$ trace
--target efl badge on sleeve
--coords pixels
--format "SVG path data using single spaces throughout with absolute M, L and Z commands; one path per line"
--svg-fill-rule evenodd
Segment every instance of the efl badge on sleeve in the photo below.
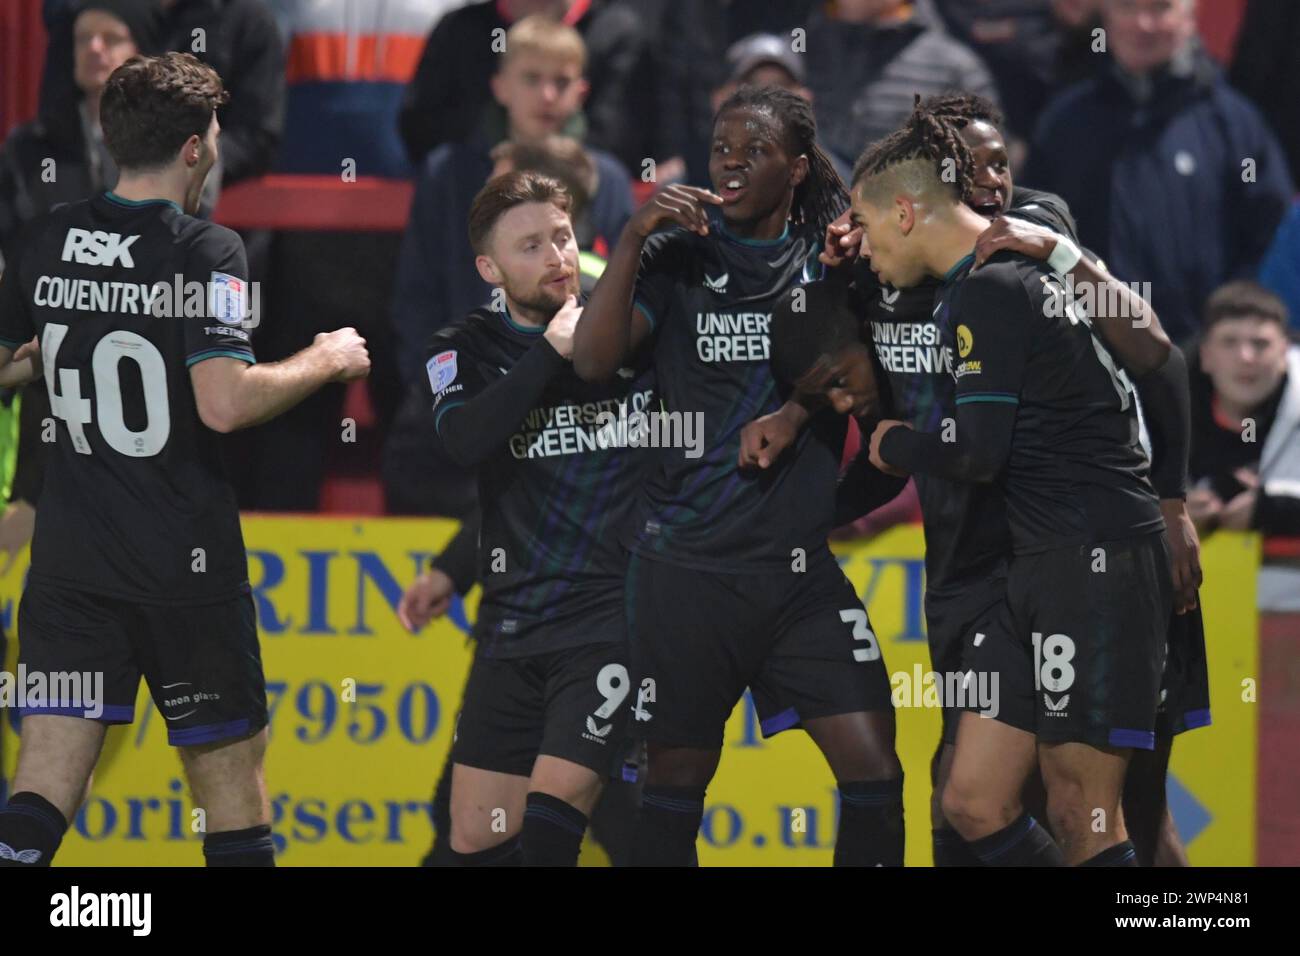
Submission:
M 209 290 L 209 308 L 211 316 L 219 322 L 230 325 L 240 325 L 247 316 L 247 305 L 248 301 L 246 280 L 224 273 L 212 272 Z
M 452 384 L 456 377 L 457 371 L 457 353 L 454 349 L 436 354 L 426 362 L 426 366 L 433 394 L 439 393 Z

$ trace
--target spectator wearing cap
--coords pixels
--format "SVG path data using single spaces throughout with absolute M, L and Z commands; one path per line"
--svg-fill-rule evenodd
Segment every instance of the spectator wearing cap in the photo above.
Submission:
M 497 71 L 502 52 L 498 41 L 515 22 L 533 14 L 549 15 L 576 29 L 586 44 L 590 95 L 585 104 L 586 143 L 617 156 L 628 168 L 639 168 L 643 158 L 653 155 L 655 73 L 645 26 L 634 6 L 602 0 L 486 0 L 450 11 L 439 20 L 425 42 L 415 73 L 402 96 L 399 126 L 410 160 L 416 167 L 439 144 L 469 140 L 477 132 L 484 110 L 494 99 L 490 81 Z
M 1047 107 L 1033 139 L 1023 180 L 1064 197 L 1076 215 L 1080 233 L 1120 280 L 1150 283 L 1150 299 L 1171 339 L 1183 343 L 1195 334 L 1205 301 L 1214 289 L 1233 278 L 1254 277 L 1294 192 L 1283 152 L 1255 107 L 1231 87 L 1197 41 L 1194 0 L 1105 0 L 1102 8 L 1110 61 L 1097 75 L 1059 94 Z
M 779 36 L 789 48 L 795 28 L 804 28 L 815 0 L 666 0 L 658 22 L 659 46 L 655 84 L 662 129 L 658 147 L 657 181 L 661 184 L 685 178 L 695 185 L 708 186 L 707 161 L 714 116 L 714 92 L 734 78 L 734 64 L 727 61 L 726 53 L 743 39 L 759 33 Z
M 714 115 L 730 94 L 741 86 L 778 87 L 794 93 L 812 102 L 813 94 L 806 84 L 806 71 L 804 55 L 794 52 L 789 38 L 776 35 L 759 33 L 739 40 L 728 49 L 725 58 L 729 71 L 728 79 L 712 92 L 711 107 Z M 690 180 L 694 184 L 712 188 L 708 173 L 709 145 L 707 141 L 689 170 Z M 851 170 L 831 153 L 830 158 L 840 176 L 847 181 Z
M 1192 488 L 1187 497 L 1188 511 L 1203 538 L 1217 529 L 1262 531 L 1265 559 L 1259 582 L 1259 605 L 1262 610 L 1300 611 L 1300 519 L 1300 348 L 1288 340 L 1286 305 L 1253 281 L 1234 281 L 1215 291 L 1208 300 L 1198 352 L 1199 373 L 1192 377 L 1192 438 L 1189 472 Z
M 407 389 L 424 375 L 423 346 L 428 337 L 448 321 L 488 301 L 492 289 L 479 277 L 465 231 L 471 200 L 493 172 L 492 149 L 504 140 L 533 145 L 561 133 L 573 137 L 582 133 L 580 109 L 587 90 L 584 78 L 585 48 L 576 29 L 541 15 L 518 20 L 506 35 L 506 52 L 500 59 L 500 70 L 491 83 L 495 102 L 488 107 L 471 142 L 442 144 L 428 157 L 418 179 L 399 259 L 391 309 L 402 385 Z M 613 245 L 633 209 L 628 173 L 612 155 L 588 146 L 586 152 L 596 177 L 587 217 L 590 248 Z
M 947 34 L 932 6 L 900 0 L 838 0 L 810 16 L 807 31 L 808 84 L 813 92 L 820 134 L 831 151 L 850 167 L 866 147 L 897 129 L 912 111 L 916 95 L 927 96 L 958 90 L 998 100 L 991 74 L 971 50 Z

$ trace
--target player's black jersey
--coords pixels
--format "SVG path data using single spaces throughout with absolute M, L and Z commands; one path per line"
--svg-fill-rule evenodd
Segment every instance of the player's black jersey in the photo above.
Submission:
M 827 411 L 818 415 L 771 468 L 753 474 L 737 468 L 741 429 L 748 423 L 779 408 L 783 402 L 769 365 L 769 324 L 776 301 L 796 284 L 820 276 L 817 260 L 821 239 L 805 228 L 789 227 L 781 237 L 768 241 L 743 240 L 730 234 L 716 220 L 708 237 L 678 228 L 650 237 L 643 252 L 634 301 L 653 324 L 655 372 L 667 412 L 697 444 L 664 450 L 647 480 L 626 542 L 636 553 L 689 567 L 724 572 L 790 569 L 794 548 L 808 555 L 825 548 L 834 513 L 834 492 L 847 421 Z
M 222 355 L 253 363 L 248 331 L 241 326 L 249 298 L 243 241 L 231 230 L 187 215 L 169 201 L 130 202 L 109 194 L 58 208 L 29 227 L 0 284 L 0 343 L 11 348 L 39 335 L 46 383 L 57 428 L 38 506 L 31 563 L 32 579 L 150 604 L 192 604 L 218 601 L 248 589 L 246 559 L 234 494 L 221 466 L 216 437 L 199 418 L 188 368 L 206 359 Z
M 1094 543 L 1149 533 L 1164 528 L 1157 497 L 1148 479 L 1149 463 L 1140 443 L 1134 389 L 1103 342 L 1094 334 L 1089 318 L 1066 298 L 1062 278 L 1045 265 L 1017 254 L 1000 253 L 972 272 L 973 256 L 966 257 L 948 274 L 937 297 L 935 312 L 952 356 L 956 408 L 969 403 L 1005 403 L 1019 406 L 1003 483 L 1013 548 L 1019 554 Z
M 888 414 L 924 432 L 941 432 L 954 415 L 954 385 L 950 349 L 944 345 L 944 330 L 940 325 L 935 299 L 942 283 L 932 280 L 901 290 L 880 284 L 863 260 L 853 273 L 865 314 L 864 335 L 870 341 L 886 377 L 882 391 Z M 915 481 L 921 506 L 926 545 L 927 589 L 938 592 L 962 587 L 1001 569 L 1012 549 L 1001 485 L 953 482 L 933 475 L 915 475 Z M 1009 213 L 1074 237 L 1074 225 L 1064 201 L 1052 194 L 1016 188 Z
M 498 657 L 530 655 L 582 644 L 621 639 L 627 554 L 619 540 L 654 448 L 648 445 L 645 414 L 658 409 L 649 362 L 621 370 L 610 382 L 598 384 L 581 381 L 566 361 L 547 383 L 539 398 L 505 443 L 477 468 L 482 523 L 478 550 L 482 595 L 475 632 L 486 653 Z M 504 377 L 529 349 L 549 346 L 541 341 L 544 329 L 519 326 L 503 311 L 483 308 L 432 336 L 428 346 L 428 369 L 437 429 L 442 430 L 444 416 Z M 604 625 L 613 617 L 616 630 Z

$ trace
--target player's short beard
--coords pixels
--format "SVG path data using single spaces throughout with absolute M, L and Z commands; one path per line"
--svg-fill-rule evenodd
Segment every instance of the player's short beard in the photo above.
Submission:
M 553 293 L 537 287 L 527 290 L 516 290 L 508 279 L 503 285 L 507 296 L 518 308 L 526 309 L 540 319 L 548 321 L 563 307 L 569 295 L 577 295 L 580 291 L 580 283 L 576 272 L 562 296 L 556 299 Z

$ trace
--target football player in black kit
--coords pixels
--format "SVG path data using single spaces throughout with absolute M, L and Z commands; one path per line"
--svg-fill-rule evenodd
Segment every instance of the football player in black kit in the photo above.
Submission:
M 907 288 L 930 276 L 944 280 L 934 311 L 953 365 L 955 430 L 948 434 L 883 421 L 870 436 L 870 460 L 882 470 L 931 475 L 955 481 L 1003 483 L 1012 550 L 1005 601 L 971 645 L 970 669 L 1001 676 L 1001 693 L 996 721 L 968 712 L 961 716 L 952 769 L 942 797 L 944 815 L 983 862 L 992 865 L 1136 865 L 1119 806 L 1131 748 L 1152 749 L 1168 619 L 1173 607 L 1169 552 L 1157 496 L 1149 482 L 1131 384 L 1060 284 L 1081 259 L 1077 246 L 1061 240 L 1046 264 L 1014 252 L 997 252 L 976 272 L 974 248 L 988 223 L 961 201 L 970 191 L 971 156 L 957 129 L 945 118 L 918 108 L 903 128 L 866 152 L 855 169 L 853 216 L 871 253 L 871 267 L 884 283 Z M 1037 764 L 1042 770 L 1055 842 L 1020 805 L 1020 791 Z M 956 183 L 943 174 L 956 166 Z
M 48 865 L 85 794 L 109 724 L 132 722 L 140 676 L 144 676 L 180 756 L 197 805 L 206 811 L 204 854 L 209 865 L 274 865 L 263 765 L 267 719 L 265 689 L 238 510 L 219 458 L 215 434 L 254 425 L 283 412 L 328 382 L 362 378 L 370 368 L 364 341 L 351 328 L 318 335 L 312 346 L 281 362 L 256 365 L 244 323 L 249 299 L 244 247 L 234 231 L 193 217 L 206 174 L 217 160 L 219 127 L 214 111 L 226 98 L 217 74 L 186 53 L 133 58 L 111 74 L 100 110 L 106 144 L 122 174 L 115 191 L 61 207 L 31 224 L 0 282 L 0 365 L 5 375 L 43 370 L 58 428 L 37 513 L 30 575 L 19 610 L 20 662 L 28 671 L 102 673 L 102 699 L 28 701 L 13 794 L 0 816 L 1 865 Z
M 1159 493 L 1174 555 L 1178 605 L 1169 625 L 1169 663 L 1165 670 L 1155 752 L 1135 751 L 1124 789 L 1125 816 L 1142 864 L 1186 862 L 1165 804 L 1165 776 L 1173 735 L 1208 722 L 1208 688 L 1201 617 L 1195 589 L 1200 580 L 1198 544 L 1183 502 L 1187 447 L 1186 370 L 1180 351 L 1169 348 L 1153 310 L 1139 299 L 1129 299 L 1130 310 L 1095 324 L 1134 379 L 1145 408 L 1153 450 L 1152 480 Z M 932 312 L 938 280 L 903 290 L 882 286 L 859 256 L 861 231 L 848 223 L 848 213 L 829 229 L 823 263 L 853 270 L 854 287 L 823 292 L 828 305 L 822 314 L 776 315 L 773 325 L 773 365 L 784 378 L 846 410 L 883 404 L 891 416 L 905 418 L 916 428 L 935 428 L 952 413 L 952 376 L 939 348 L 939 328 Z M 928 636 L 932 662 L 939 673 L 961 672 L 967 645 L 1001 600 L 1010 546 L 1001 489 L 917 475 L 926 533 Z M 1060 198 L 1013 185 L 996 109 L 975 95 L 947 95 L 926 100 L 920 107 L 951 119 L 969 149 L 973 167 L 968 205 L 985 217 L 998 217 L 977 243 L 977 260 L 1005 244 L 1045 261 L 1059 235 L 1074 241 L 1073 220 Z M 935 865 L 980 865 L 943 817 L 940 799 L 951 761 L 959 708 L 945 701 L 943 736 L 932 766 Z M 782 415 L 749 426 L 744 454 L 751 465 L 772 461 L 788 443 L 791 426 Z M 1069 277 L 1111 296 L 1131 296 L 1098 264 L 1084 256 Z M 1041 804 L 1041 788 L 1029 787 L 1026 798 Z M 882 379 L 882 402 L 874 402 L 875 378 Z M 872 371 L 873 357 L 883 377 Z M 875 421 L 864 421 L 868 435 Z
M 481 276 L 501 292 L 500 301 L 437 333 L 429 343 L 427 365 L 437 438 L 458 465 L 477 469 L 482 518 L 477 554 L 483 593 L 475 626 L 476 653 L 464 695 L 452 752 L 451 849 L 460 865 L 575 865 L 588 820 L 610 772 L 619 769 L 630 710 L 624 595 L 627 555 L 618 542 L 651 453 L 644 418 L 654 401 L 652 382 L 645 363 L 634 363 L 604 385 L 581 381 L 570 367 L 573 330 L 580 314 L 578 248 L 568 213 L 570 196 L 555 179 L 519 170 L 491 180 L 473 201 L 468 229 Z M 417 619 L 426 613 L 416 599 Z
M 574 367 L 584 379 L 607 380 L 638 346 L 651 339 L 658 384 L 668 415 L 702 417 L 703 454 L 665 449 L 646 479 L 625 542 L 632 552 L 627 587 L 637 729 L 648 741 L 648 772 L 633 859 L 644 865 L 692 865 L 706 790 L 720 760 L 724 723 L 749 686 L 766 736 L 801 725 L 826 756 L 838 785 L 841 811 L 834 861 L 839 865 L 902 865 L 902 772 L 894 751 L 894 722 L 887 674 L 864 608 L 827 546 L 846 422 L 834 413 L 814 417 L 781 467 L 753 476 L 735 469 L 742 427 L 754 417 L 774 411 L 785 400 L 769 370 L 767 332 L 773 306 L 793 287 L 820 270 L 816 260 L 826 227 L 848 200 L 842 184 L 815 141 L 815 124 L 807 102 L 783 90 L 743 88 L 721 105 L 714 122 L 710 169 L 714 191 L 678 186 L 665 189 L 634 215 L 621 237 L 574 333 Z

